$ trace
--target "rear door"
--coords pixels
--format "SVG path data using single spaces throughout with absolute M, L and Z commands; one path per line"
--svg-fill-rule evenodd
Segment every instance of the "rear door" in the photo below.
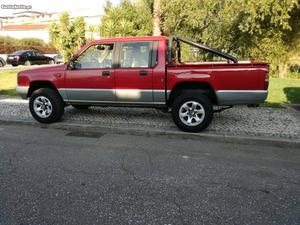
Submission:
M 39 54 L 38 52 L 34 51 L 29 51 L 27 52 L 29 61 L 33 64 L 40 64 L 40 58 L 38 54 Z
M 42 53 L 36 52 L 35 51 L 36 56 L 37 64 L 47 64 L 48 62 L 47 63 L 47 59 Z
M 145 104 L 153 102 L 153 84 L 152 80 L 153 70 L 151 64 L 151 55 L 153 42 L 149 41 L 141 41 L 139 42 L 129 42 L 119 43 L 118 62 L 118 67 L 115 71 L 115 83 L 116 99 L 119 103 L 123 103 Z
M 95 44 L 88 47 L 75 61 L 75 69 L 70 69 L 66 70 L 65 83 L 67 97 L 70 102 L 79 103 L 96 103 L 115 102 L 114 79 L 113 57 L 114 53 L 114 43 L 106 43 L 104 44 Z

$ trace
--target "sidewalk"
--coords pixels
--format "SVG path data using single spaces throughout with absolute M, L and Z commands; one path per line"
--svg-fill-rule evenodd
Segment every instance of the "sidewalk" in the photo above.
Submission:
M 201 134 L 215 134 L 235 136 L 265 137 L 291 139 L 300 140 L 300 120 L 297 111 L 291 112 L 290 109 L 277 109 L 258 107 L 260 108 L 250 108 L 243 106 L 238 106 L 220 113 L 216 113 L 212 122 L 208 129 Z M 127 108 L 123 107 L 118 108 L 108 107 L 92 107 L 87 110 L 78 110 L 70 106 L 65 108 L 65 112 L 61 124 L 69 123 L 117 128 L 131 128 L 147 130 L 154 129 L 158 131 L 164 132 L 168 131 L 173 132 L 178 132 L 177 128 L 173 122 L 170 113 L 164 113 L 154 109 Z M 0 96 L 0 120 L 5 121 L 25 121 L 34 122 L 28 108 L 28 101 L 4 96 Z

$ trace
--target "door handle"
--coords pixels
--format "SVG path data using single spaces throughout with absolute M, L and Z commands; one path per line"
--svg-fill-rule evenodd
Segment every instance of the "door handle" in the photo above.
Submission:
M 140 71 L 139 74 L 141 76 L 145 76 L 149 73 L 146 71 Z
M 103 71 L 102 74 L 102 76 L 110 76 L 110 71 Z

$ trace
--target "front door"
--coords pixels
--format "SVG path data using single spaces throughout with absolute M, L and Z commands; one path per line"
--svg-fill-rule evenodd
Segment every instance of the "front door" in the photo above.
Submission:
M 115 72 L 113 66 L 114 44 L 110 43 L 106 44 L 98 44 L 92 45 L 85 50 L 80 56 L 75 59 L 75 68 L 67 70 L 65 82 L 66 90 L 67 97 L 69 102 L 77 103 L 81 102 L 86 103 L 95 103 L 108 102 L 115 101 L 114 80 L 114 76 Z
M 153 102 L 153 91 L 152 76 L 153 70 L 151 67 L 151 56 L 152 42 L 128 42 L 124 43 L 120 43 L 119 63 L 119 67 L 115 69 L 116 93 L 116 98 L 117 102 L 122 103 L 141 103 L 141 104 Z

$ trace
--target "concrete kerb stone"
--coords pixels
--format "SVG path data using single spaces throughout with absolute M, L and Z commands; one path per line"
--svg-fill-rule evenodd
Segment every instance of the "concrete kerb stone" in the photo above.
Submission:
M 300 139 L 276 138 L 269 137 L 243 136 L 235 136 L 223 134 L 192 133 L 188 133 L 179 131 L 164 131 L 152 129 L 142 129 L 118 127 L 111 127 L 99 125 L 95 126 L 90 124 L 66 123 L 62 122 L 53 124 L 41 124 L 34 121 L 8 120 L 0 120 L 0 124 L 9 125 L 20 125 L 37 126 L 41 128 L 50 128 L 71 131 L 95 133 L 108 133 L 137 135 L 154 137 L 157 136 L 165 136 L 169 138 L 176 138 L 198 140 L 204 140 L 221 142 L 226 143 L 232 143 L 252 145 L 256 145 L 256 144 L 268 146 L 299 148 L 300 150 Z

